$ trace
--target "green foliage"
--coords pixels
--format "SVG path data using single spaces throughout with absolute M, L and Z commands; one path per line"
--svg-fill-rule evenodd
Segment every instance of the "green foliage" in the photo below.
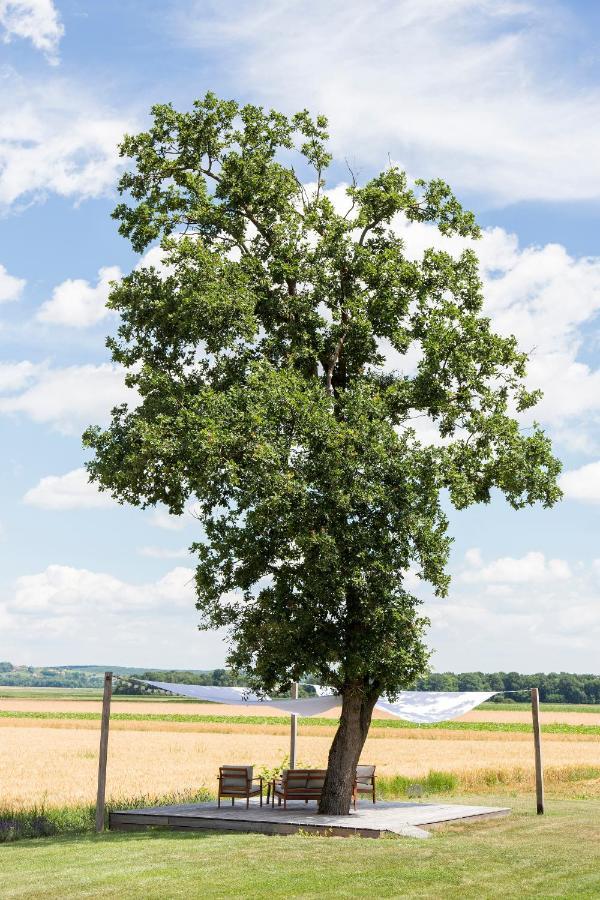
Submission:
M 440 496 L 445 489 L 457 508 L 488 501 L 497 488 L 514 508 L 538 501 L 548 507 L 558 499 L 558 463 L 539 427 L 523 433 L 511 410 L 525 411 L 539 398 L 524 387 L 526 358 L 512 338 L 494 334 L 485 315 L 476 254 L 470 247 L 456 256 L 429 248 L 419 261 L 408 258 L 393 225 L 396 218 L 435 225 L 442 234 L 477 239 L 480 230 L 443 181 L 409 183 L 406 174 L 393 165 L 366 183 L 347 187 L 347 209 L 339 211 L 326 191 L 326 119 L 303 112 L 291 117 L 208 95 L 185 114 L 168 105 L 155 106 L 149 131 L 126 137 L 120 152 L 134 163 L 119 184 L 125 199 L 114 211 L 121 232 L 138 252 L 159 241 L 167 269 L 137 268 L 112 290 L 108 306 L 120 314 L 118 336 L 108 341 L 114 361 L 125 366 L 140 404 L 115 408 L 109 429 L 88 428 L 83 441 L 96 454 L 88 467 L 91 478 L 120 501 L 145 506 L 162 502 L 177 516 L 189 498 L 196 498 L 203 537 L 195 546 L 197 602 L 203 628 L 226 628 L 230 638 L 229 664 L 268 692 L 312 673 L 317 681 L 369 698 L 403 689 L 427 669 L 419 601 L 405 589 L 405 573 L 411 565 L 443 597 L 449 580 L 445 570 L 450 542 Z M 415 418 L 429 419 L 444 438 L 442 446 L 423 443 L 412 426 Z M 384 367 L 383 345 L 391 347 L 402 371 L 391 372 Z M 413 374 L 405 359 L 408 350 L 419 359 Z
M 85 688 L 100 687 L 103 682 L 103 674 L 89 672 L 71 667 L 38 667 L 14 666 L 10 663 L 0 663 L 0 685 L 15 687 L 48 687 Z
M 449 772 L 430 770 L 426 777 L 418 778 L 401 775 L 377 776 L 377 794 L 380 799 L 385 800 L 452 792 L 459 788 L 459 778 L 457 774 Z M 414 789 L 419 787 L 419 791 Z
M 498 694 L 493 702 L 509 704 L 529 699 L 529 693 L 532 687 L 539 688 L 540 700 L 545 703 L 566 704 L 600 704 L 600 676 L 591 674 L 562 673 L 540 673 L 525 675 L 515 672 L 507 673 L 503 672 L 491 673 L 474 672 L 470 673 L 433 673 L 420 678 L 415 682 L 414 689 L 429 691 L 508 691 L 512 693 Z

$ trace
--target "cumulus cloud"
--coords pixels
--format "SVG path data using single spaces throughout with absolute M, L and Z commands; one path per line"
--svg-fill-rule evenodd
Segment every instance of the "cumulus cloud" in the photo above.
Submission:
M 4 41 L 8 42 L 14 37 L 30 40 L 35 48 L 43 52 L 50 63 L 54 65 L 58 63 L 58 49 L 59 43 L 64 33 L 64 28 L 60 20 L 58 12 L 52 0 L 0 0 L 0 25 L 4 30 Z
M 14 205 L 42 200 L 50 193 L 78 201 L 104 194 L 114 186 L 122 164 L 118 156 L 117 145 L 126 131 L 134 130 L 131 122 L 122 114 L 105 109 L 96 98 L 85 93 L 81 88 L 54 78 L 43 82 L 30 82 L 5 68 L 0 75 L 0 208 L 9 209 Z
M 174 19 L 180 40 L 220 54 L 234 84 L 243 83 L 252 97 L 287 110 L 308 108 L 329 115 L 335 154 L 378 165 L 386 162 L 388 152 L 425 177 L 444 175 L 457 188 L 478 191 L 502 203 L 534 199 L 585 199 L 600 196 L 600 89 L 577 81 L 575 73 L 561 67 L 575 31 L 555 3 L 454 0 L 448 4 L 432 0 L 381 0 L 375 13 L 360 0 L 281 2 L 249 0 L 212 4 L 209 15 L 202 0 L 191 0 Z
M 51 299 L 42 304 L 35 317 L 40 321 L 56 325 L 63 325 L 78 328 L 85 328 L 96 324 L 107 317 L 110 312 L 106 306 L 112 283 L 121 279 L 121 270 L 116 266 L 100 268 L 95 286 L 83 279 L 67 279 L 54 288 Z
M 42 478 L 39 483 L 27 491 L 23 498 L 24 503 L 44 509 L 55 510 L 90 509 L 107 508 L 116 505 L 108 493 L 100 491 L 95 484 L 89 481 L 87 471 L 83 467 L 71 471 L 61 476 L 47 476 Z
M 37 377 L 44 367 L 26 360 L 16 363 L 0 362 L 0 394 L 20 390 Z
M 600 460 L 565 472 L 560 479 L 560 486 L 564 493 L 566 499 L 573 499 L 589 503 L 600 503 Z
M 122 402 L 135 403 L 136 394 L 125 386 L 123 370 L 117 366 L 106 363 L 99 365 L 89 364 L 62 368 L 42 367 L 33 370 L 26 368 L 19 370 L 15 366 L 31 364 L 16 364 L 5 373 L 7 380 L 13 379 L 11 387 L 16 388 L 15 380 L 27 378 L 30 382 L 23 391 L 0 397 L 0 413 L 21 414 L 40 424 L 47 424 L 66 434 L 77 433 L 91 423 L 106 423 L 112 407 Z M 3 375 L 0 367 L 0 383 Z
M 0 263 L 0 303 L 14 301 L 19 299 L 26 283 L 25 279 L 19 278 L 9 274 L 4 266 Z
M 80 663 L 84 660 L 99 660 L 108 664 L 134 665 L 150 669 L 171 667 L 210 668 L 224 665 L 225 653 L 225 632 L 202 633 L 197 630 L 198 614 L 195 608 L 194 571 L 178 565 L 156 581 L 126 580 L 105 572 L 54 564 L 39 572 L 18 577 L 0 597 L 0 628 L 3 638 L 3 651 L 12 661 L 51 664 Z
M 53 616 L 72 615 L 76 617 L 85 616 L 86 612 L 96 612 L 100 608 L 113 612 L 121 610 L 146 610 L 193 606 L 194 592 L 193 570 L 178 566 L 156 582 L 137 584 L 126 582 L 111 575 L 62 565 L 50 565 L 42 572 L 17 578 L 13 595 L 5 604 L 9 613 L 43 614 Z
M 568 562 L 561 559 L 546 559 L 544 553 L 537 551 L 530 551 L 520 558 L 502 557 L 485 564 L 478 549 L 474 548 L 467 552 L 465 560 L 467 567 L 462 573 L 461 578 L 464 582 L 488 582 L 533 583 L 567 579 L 572 575 Z
M 519 558 L 502 557 L 485 563 L 479 549 L 473 548 L 464 556 L 466 565 L 452 582 L 448 599 L 426 599 L 425 610 L 432 623 L 428 641 L 435 650 L 434 663 L 437 670 L 457 670 L 457 651 L 460 655 L 460 670 L 505 671 L 595 671 L 600 633 L 600 604 L 597 597 L 600 584 L 600 563 L 569 565 L 566 561 L 547 559 L 542 553 L 530 552 Z

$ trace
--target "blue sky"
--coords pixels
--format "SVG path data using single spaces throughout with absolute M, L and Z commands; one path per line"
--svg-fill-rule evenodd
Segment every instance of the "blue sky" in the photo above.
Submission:
M 347 158 L 363 180 L 393 160 L 415 177 L 444 177 L 486 229 L 479 246 L 489 314 L 500 332 L 514 332 L 531 355 L 530 380 L 545 391 L 536 416 L 546 427 L 564 464 L 564 501 L 554 510 L 511 511 L 499 497 L 490 506 L 453 514 L 452 586 L 447 600 L 434 600 L 417 584 L 426 601 L 436 670 L 598 671 L 600 631 L 600 354 L 597 325 L 600 296 L 600 13 L 598 4 L 491 0 L 383 0 L 365 5 L 357 0 L 224 2 L 131 0 L 0 0 L 0 658 L 30 664 L 99 663 L 205 668 L 223 663 L 224 649 L 220 636 L 196 631 L 188 545 L 198 536 L 191 513 L 176 521 L 163 512 L 118 507 L 85 483 L 80 433 L 88 423 L 105 421 L 108 408 L 125 397 L 121 373 L 111 365 L 103 341 L 116 324 L 104 307 L 109 283 L 139 263 L 110 218 L 121 163 L 114 147 L 124 132 L 144 128 L 151 103 L 171 101 L 182 109 L 207 90 L 292 112 L 305 107 L 330 117 L 334 162 L 329 180 L 333 196 L 343 194 Z M 439 240 L 428 226 L 400 226 L 410 253 Z

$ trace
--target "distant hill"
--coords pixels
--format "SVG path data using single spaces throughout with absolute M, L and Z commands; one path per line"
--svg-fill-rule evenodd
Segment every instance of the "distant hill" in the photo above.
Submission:
M 115 674 L 125 676 L 142 676 L 148 672 L 148 668 L 101 665 L 69 665 L 52 667 L 16 666 L 9 662 L 3 660 L 0 664 L 0 686 L 27 687 L 93 688 L 102 686 L 104 671 L 111 671 Z M 207 675 L 201 670 L 194 670 L 191 674 L 198 676 Z

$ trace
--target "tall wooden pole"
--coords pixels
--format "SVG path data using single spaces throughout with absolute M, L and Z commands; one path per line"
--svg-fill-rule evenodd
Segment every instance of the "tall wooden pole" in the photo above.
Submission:
M 535 757 L 536 796 L 537 814 L 544 814 L 544 793 L 543 772 L 541 746 L 541 731 L 539 715 L 539 692 L 537 687 L 531 690 L 531 697 L 533 728 Z
M 104 830 L 105 818 L 105 802 L 107 758 L 112 687 L 113 672 L 105 672 L 100 737 L 96 814 L 96 832 L 100 833 Z
M 297 732 L 297 714 L 291 713 L 290 732 L 290 760 L 289 765 L 291 769 L 296 769 L 296 754 Z M 291 699 L 298 699 L 298 683 L 294 682 L 291 688 Z

